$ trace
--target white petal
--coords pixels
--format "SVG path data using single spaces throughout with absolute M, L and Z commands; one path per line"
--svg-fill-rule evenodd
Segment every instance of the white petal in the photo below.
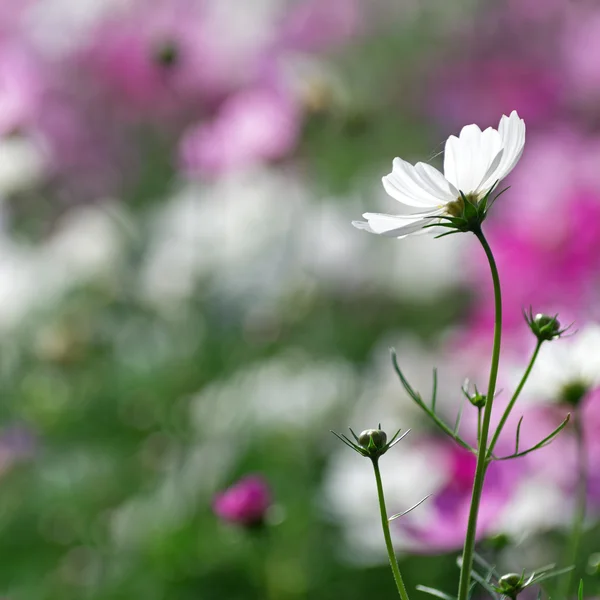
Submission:
M 503 115 L 500 121 L 498 130 L 502 141 L 503 155 L 501 160 L 497 168 L 488 178 L 481 187 L 489 189 L 495 182 L 503 179 L 512 171 L 522 154 L 524 146 L 526 130 L 524 120 L 519 117 L 516 111 L 513 111 L 509 117 Z
M 366 213 L 362 216 L 368 221 L 368 224 L 361 223 L 353 224 L 359 228 L 368 230 L 375 233 L 389 237 L 401 238 L 414 233 L 424 231 L 428 231 L 428 229 L 423 230 L 423 227 L 434 222 L 430 217 L 439 213 L 441 211 L 435 211 L 430 213 L 411 215 L 393 215 L 374 213 Z
M 415 167 L 399 158 L 395 158 L 393 162 L 393 171 L 382 179 L 386 192 L 396 200 L 410 206 L 424 208 L 435 208 L 449 201 L 448 195 L 444 193 L 439 184 L 439 179 L 433 179 L 432 171 L 436 171 L 432 168 L 420 171 L 429 175 L 426 181 Z M 437 181 L 436 185 L 432 185 L 432 181 Z
M 459 191 L 445 179 L 441 172 L 430 165 L 426 163 L 419 162 L 415 165 L 415 169 L 425 184 L 427 184 L 432 193 L 437 197 L 445 199 L 449 203 L 459 197 Z
M 458 138 L 451 135 L 446 142 L 444 160 L 444 176 L 454 187 L 466 194 L 476 192 L 502 148 L 502 142 L 500 134 L 494 128 L 489 128 L 482 132 L 476 124 L 463 127 Z
M 362 230 L 364 230 L 370 233 L 376 233 L 370 226 L 368 222 L 362 221 L 352 221 L 351 224 L 356 228 Z

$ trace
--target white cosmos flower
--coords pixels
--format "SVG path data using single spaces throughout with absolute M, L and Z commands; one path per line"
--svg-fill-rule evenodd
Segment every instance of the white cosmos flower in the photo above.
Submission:
M 412 214 L 398 215 L 366 213 L 362 216 L 367 220 L 352 222 L 355 227 L 386 236 L 401 238 L 421 230 L 426 225 L 431 225 L 437 216 L 459 216 L 463 205 L 462 194 L 475 205 L 490 192 L 495 185 L 509 174 L 521 157 L 525 140 L 525 123 L 514 110 L 509 117 L 503 115 L 497 130 L 489 128 L 482 132 L 476 124 L 464 126 L 458 138 L 450 135 L 445 145 L 443 174 L 430 165 L 422 162 L 413 165 L 399 158 L 394 159 L 392 173 L 382 178 L 387 193 L 401 203 L 421 210 Z

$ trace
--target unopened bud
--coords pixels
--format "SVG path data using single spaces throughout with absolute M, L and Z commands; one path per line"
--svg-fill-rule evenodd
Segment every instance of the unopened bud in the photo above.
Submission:
M 482 408 L 485 407 L 487 396 L 483 394 L 477 393 L 476 393 L 471 396 L 469 396 L 469 400 L 472 405 L 478 408 Z
M 538 313 L 534 317 L 531 310 L 528 314 L 525 315 L 526 320 L 532 332 L 540 342 L 545 341 L 550 341 L 561 336 L 564 330 L 561 330 L 561 326 L 556 316 L 550 316 L 542 313 Z
M 378 456 L 387 450 L 387 436 L 385 432 L 379 429 L 369 429 L 364 431 L 359 435 L 358 440 L 361 447 L 368 451 L 371 456 Z
M 514 600 L 524 588 L 524 580 L 523 576 L 516 573 L 510 573 L 500 577 L 499 581 L 498 590 L 500 593 Z

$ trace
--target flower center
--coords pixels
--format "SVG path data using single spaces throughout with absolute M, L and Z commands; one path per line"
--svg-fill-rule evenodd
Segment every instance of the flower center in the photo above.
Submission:
M 576 379 L 563 386 L 561 393 L 561 399 L 570 405 L 577 406 L 589 390 L 589 386 L 585 381 Z
M 465 199 L 470 205 L 477 206 L 479 199 L 476 194 L 470 193 L 471 194 L 461 195 L 455 200 L 448 203 L 445 208 L 448 215 L 455 217 L 459 217 L 463 216 L 465 208 Z

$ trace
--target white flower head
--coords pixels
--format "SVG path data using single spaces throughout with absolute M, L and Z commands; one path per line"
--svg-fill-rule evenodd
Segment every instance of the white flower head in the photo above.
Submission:
M 600 324 L 590 324 L 574 335 L 548 344 L 543 348 L 531 374 L 524 391 L 527 396 L 533 399 L 566 401 L 575 404 L 590 390 L 600 385 Z
M 444 175 L 429 164 L 419 162 L 414 166 L 398 157 L 394 159 L 392 172 L 383 178 L 383 186 L 388 194 L 401 203 L 420 210 L 412 214 L 398 215 L 366 213 L 362 216 L 367 220 L 353 222 L 354 227 L 390 237 L 403 238 L 435 223 L 457 224 L 464 216 L 465 209 L 471 207 L 480 223 L 485 216 L 488 196 L 500 181 L 510 173 L 522 155 L 525 139 L 525 123 L 514 110 L 509 117 L 502 115 L 498 129 L 488 128 L 483 131 L 475 124 L 464 126 L 458 137 L 451 135 L 446 142 L 444 154 Z M 469 224 L 464 228 L 458 230 L 468 230 Z

